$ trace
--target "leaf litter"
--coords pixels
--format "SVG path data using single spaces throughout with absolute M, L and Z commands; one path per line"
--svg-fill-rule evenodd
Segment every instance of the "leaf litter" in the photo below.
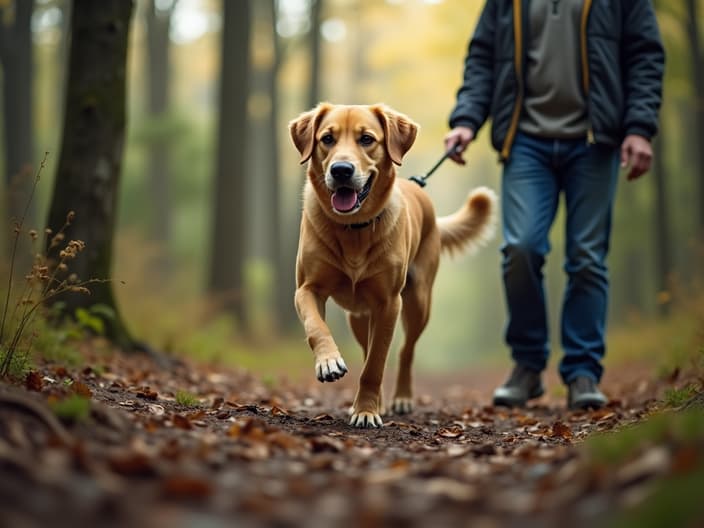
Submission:
M 166 518 L 187 521 L 195 513 L 211 526 L 275 524 L 285 526 L 341 526 L 520 525 L 528 514 L 537 525 L 556 526 L 568 518 L 574 526 L 586 526 L 609 518 L 614 509 L 640 504 L 647 500 L 651 481 L 662 476 L 687 474 L 704 463 L 698 446 L 654 445 L 612 466 L 591 459 L 580 446 L 586 437 L 638 424 L 656 409 L 659 386 L 676 380 L 656 380 L 635 392 L 610 388 L 611 401 L 605 409 L 585 412 L 567 412 L 561 399 L 544 398 L 524 410 L 489 407 L 471 388 L 482 373 L 468 374 L 465 389 L 438 382 L 434 394 L 418 397 L 419 409 L 406 416 L 386 416 L 384 429 L 362 430 L 347 426 L 347 409 L 353 398 L 349 385 L 321 387 L 313 382 L 265 384 L 247 372 L 175 361 L 172 369 L 160 368 L 144 356 L 115 353 L 110 359 L 93 357 L 87 350 L 86 364 L 106 363 L 99 372 L 91 368 L 77 369 L 46 363 L 28 374 L 22 386 L 0 385 L 0 508 L 8 526 L 40 526 L 60 518 L 66 525 L 89 526 L 105 524 L 150 526 Z M 75 398 L 90 402 L 85 420 L 57 419 L 49 404 Z M 174 395 L 184 390 L 197 397 L 197 406 L 181 406 Z

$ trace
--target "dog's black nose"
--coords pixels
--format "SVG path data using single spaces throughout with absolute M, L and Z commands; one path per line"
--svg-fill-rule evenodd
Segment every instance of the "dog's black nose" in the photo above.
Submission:
M 354 174 L 355 170 L 353 163 L 347 162 L 342 161 L 333 163 L 330 168 L 330 172 L 335 181 L 342 183 L 346 182 L 350 180 Z

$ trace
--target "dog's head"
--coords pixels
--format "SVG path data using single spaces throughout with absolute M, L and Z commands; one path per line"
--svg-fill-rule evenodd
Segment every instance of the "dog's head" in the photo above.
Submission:
M 301 163 L 309 162 L 308 174 L 319 200 L 325 211 L 334 216 L 357 216 L 350 221 L 363 217 L 372 217 L 381 211 L 392 190 L 395 177 L 394 164 L 400 165 L 403 157 L 413 144 L 419 127 L 407 117 L 383 105 L 361 106 L 345 106 L 322 103 L 312 110 L 304 113 L 290 123 L 289 128 L 293 142 L 301 155 Z

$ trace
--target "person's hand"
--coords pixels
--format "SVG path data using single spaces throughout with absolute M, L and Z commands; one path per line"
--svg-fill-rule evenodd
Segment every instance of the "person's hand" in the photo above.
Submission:
M 632 134 L 626 136 L 621 147 L 621 168 L 630 168 L 627 175 L 627 180 L 635 180 L 649 170 L 652 160 L 652 147 L 649 140 L 639 135 Z
M 454 128 L 445 136 L 444 141 L 446 151 L 457 146 L 459 147 L 450 155 L 450 159 L 461 165 L 467 164 L 463 157 L 463 154 L 467 147 L 474 137 L 474 132 L 470 127 L 459 126 Z

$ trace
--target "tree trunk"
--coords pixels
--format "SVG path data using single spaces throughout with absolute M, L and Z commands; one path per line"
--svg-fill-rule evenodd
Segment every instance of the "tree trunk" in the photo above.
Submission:
M 310 16 L 311 19 L 310 40 L 309 44 L 310 48 L 310 65 L 309 80 L 310 78 L 308 108 L 312 108 L 320 102 L 321 84 L 321 20 L 323 0 L 312 0 Z
M 3 91 L 3 117 L 5 152 L 5 177 L 8 218 L 2 221 L 5 226 L 7 219 L 19 219 L 27 203 L 34 176 L 32 169 L 34 153 L 32 103 L 32 78 L 33 74 L 31 28 L 31 19 L 33 8 L 33 0 L 15 0 L 14 11 L 8 16 L 7 10 L 12 10 L 12 4 L 0 10 L 0 16 L 5 19 L 0 21 L 0 61 L 2 65 Z M 34 223 L 35 217 L 34 208 L 30 207 L 25 227 Z
M 217 147 L 217 158 L 214 188 L 214 215 L 211 262 L 208 288 L 221 302 L 223 308 L 235 317 L 243 333 L 248 333 L 244 279 L 244 267 L 246 240 L 247 154 L 247 136 L 248 129 L 247 102 L 249 91 L 250 9 L 249 0 L 231 1 L 223 0 L 223 16 L 220 87 L 220 98 Z
M 694 105 L 693 112 L 695 123 L 695 137 L 704 139 L 704 57 L 698 24 L 699 18 L 697 0 L 686 0 L 686 16 L 684 22 L 690 52 L 693 89 L 693 99 Z M 695 174 L 698 179 L 697 199 L 698 219 L 698 236 L 704 236 L 704 149 L 698 144 L 694 149 Z
M 271 34 L 274 56 L 269 77 L 268 91 L 271 99 L 271 109 L 268 120 L 271 154 L 271 184 L 269 188 L 270 193 L 267 199 L 272 205 L 274 215 L 271 234 L 272 244 L 272 261 L 274 265 L 275 295 L 274 299 L 277 329 L 284 333 L 297 326 L 298 320 L 294 307 L 296 242 L 298 233 L 296 222 L 282 222 L 282 211 L 287 210 L 282 198 L 285 183 L 282 179 L 279 164 L 280 143 L 279 138 L 279 106 L 278 79 L 282 56 L 281 45 L 276 29 L 277 20 L 275 0 L 270 0 L 269 5 L 271 20 Z M 321 0 L 313 3 L 319 5 Z
M 76 218 L 66 231 L 66 240 L 77 239 L 85 242 L 86 248 L 77 258 L 69 263 L 69 270 L 82 280 L 111 278 L 112 253 L 125 131 L 126 81 L 126 64 L 129 28 L 133 2 L 122 0 L 75 0 L 71 18 L 72 36 L 70 48 L 62 145 L 48 221 L 48 226 L 56 231 L 63 225 L 69 211 L 75 211 Z M 63 314 L 75 317 L 76 309 L 102 305 L 112 309 L 115 317 L 103 316 L 107 337 L 123 348 L 130 349 L 135 345 L 122 319 L 114 296 L 112 281 L 91 285 L 91 295 L 73 293 L 60 297 Z
M 176 3 L 172 3 L 168 9 L 164 10 L 157 8 L 155 0 L 150 0 L 147 4 L 147 48 L 146 73 L 148 102 L 147 111 L 149 118 L 156 121 L 165 118 L 169 104 L 170 56 L 170 42 L 169 35 L 171 19 Z M 170 176 L 168 139 L 162 136 L 153 137 L 149 151 L 148 168 L 153 216 L 152 223 L 152 238 L 167 244 L 171 237 Z
M 664 155 L 665 150 L 663 145 L 665 134 L 661 132 L 653 143 L 653 162 L 652 173 L 655 186 L 655 239 L 656 288 L 659 293 L 658 310 L 661 316 L 669 315 L 670 301 L 669 294 L 670 282 L 670 274 L 672 270 L 672 260 L 670 242 L 670 216 L 667 202 L 668 198 L 666 173 Z

